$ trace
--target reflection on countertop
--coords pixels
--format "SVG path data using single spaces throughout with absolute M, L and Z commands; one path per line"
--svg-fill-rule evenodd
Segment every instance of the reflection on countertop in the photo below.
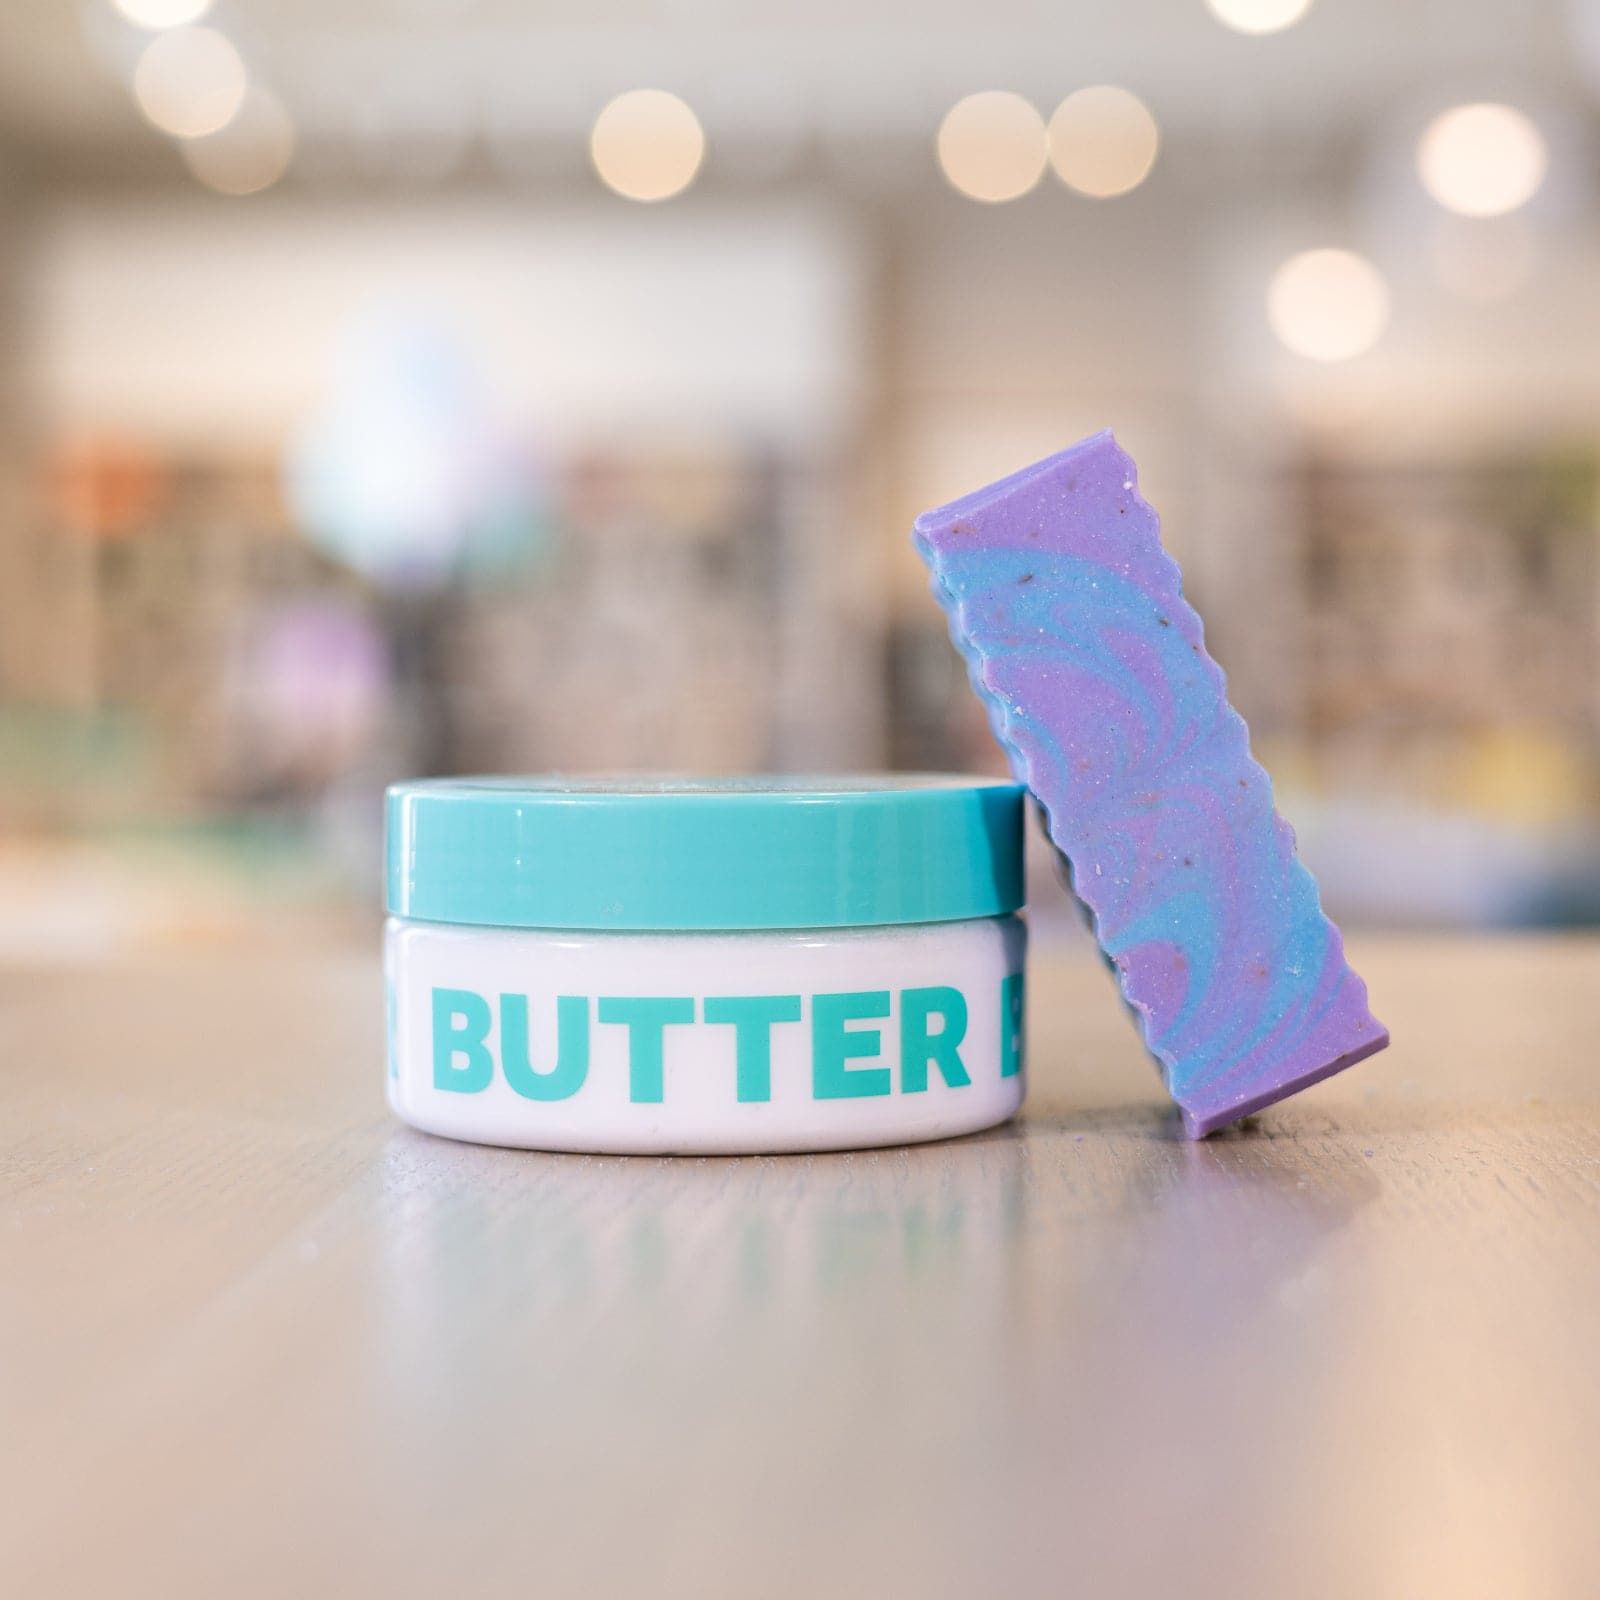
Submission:
M 1353 945 L 1397 1040 L 1392 1052 L 1203 1145 L 1183 1141 L 1103 971 L 1088 953 L 1048 955 L 1034 966 L 1029 1105 L 1009 1128 L 939 1146 L 808 1157 L 672 1159 L 540 1155 L 460 1145 L 409 1132 L 383 1113 L 377 963 L 366 947 L 150 956 L 99 967 L 0 972 L 5 1059 L 39 1065 L 0 1080 L 11 1175 L 0 1217 L 0 1259 L 14 1294 L 3 1401 L 17 1517 L 5 1557 L 39 1595 L 110 1580 L 138 1552 L 172 1594 L 372 1583 L 416 1595 L 450 1582 L 493 1592 L 534 1571 L 545 1593 L 648 1586 L 659 1594 L 964 1593 L 1072 1580 L 1090 1592 L 1377 1594 L 1577 1593 L 1600 1551 L 1581 1493 L 1600 1407 L 1591 1354 L 1600 1323 L 1600 1093 L 1589 1048 L 1600 1013 L 1600 943 L 1581 938 L 1419 940 L 1387 935 Z M 185 1539 L 151 1541 L 173 1504 L 185 1506 Z

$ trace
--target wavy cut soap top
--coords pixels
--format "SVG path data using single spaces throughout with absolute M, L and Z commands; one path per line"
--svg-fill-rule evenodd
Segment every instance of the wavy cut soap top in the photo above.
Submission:
M 1006 780 L 935 775 L 714 779 L 619 777 L 613 780 L 545 777 L 427 780 L 394 785 L 387 794 L 387 908 L 392 915 L 442 923 L 577 930 L 722 931 L 855 927 L 952 921 L 1006 914 L 1023 904 L 1023 789 Z
M 1222 672 L 1205 650 L 1201 620 L 1183 596 L 1179 569 L 1161 545 L 1157 517 L 1138 491 L 1134 464 L 1108 433 L 1102 433 L 917 519 L 914 536 L 1013 771 L 1041 803 L 1050 836 L 1069 864 L 1071 880 L 1191 1132 L 1202 1135 L 1382 1049 L 1389 1036 L 1369 1011 L 1365 987 L 1346 962 L 1340 933 L 1322 912 L 1315 882 L 1296 856 L 1293 832 L 1276 812 L 1269 776 L 1251 757 L 1245 724 L 1227 701 Z

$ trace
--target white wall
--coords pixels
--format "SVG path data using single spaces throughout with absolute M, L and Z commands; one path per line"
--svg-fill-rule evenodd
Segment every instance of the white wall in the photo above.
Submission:
M 246 203 L 178 197 L 61 205 L 44 213 L 24 269 L 24 364 L 38 419 L 188 446 L 253 449 L 287 431 L 318 399 L 346 329 L 372 307 L 402 306 L 458 332 L 511 420 L 529 423 L 548 441 L 641 428 L 651 437 L 715 434 L 821 444 L 849 421 L 859 394 L 859 263 L 856 242 L 836 213 L 805 203 L 720 207 L 690 199 L 657 209 L 606 203 L 534 210 L 506 198 L 413 205 L 262 198 Z

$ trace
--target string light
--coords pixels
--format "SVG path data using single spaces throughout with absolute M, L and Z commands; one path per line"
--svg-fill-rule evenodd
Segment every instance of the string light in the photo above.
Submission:
M 1315 249 L 1294 256 L 1280 266 L 1270 284 L 1267 300 L 1268 318 L 1273 331 L 1286 348 L 1299 355 L 1322 362 L 1345 361 L 1366 352 L 1377 342 L 1389 320 L 1389 290 L 1377 267 L 1357 253 L 1339 249 Z
M 1542 185 L 1548 167 L 1548 149 L 1541 130 L 1521 111 L 1504 104 L 1480 103 L 1456 107 L 1435 117 L 1422 134 L 1417 151 L 1418 173 L 1429 194 L 1446 209 L 1468 217 L 1501 216 L 1526 204 Z
M 626 198 L 647 202 L 664 200 L 682 192 L 694 181 L 705 154 L 705 136 L 695 113 L 682 99 L 664 90 L 642 89 L 620 94 L 602 109 L 591 131 L 590 154 L 597 174 L 608 187 Z
M 1221 22 L 1238 32 L 1255 35 L 1269 34 L 1284 30 L 1301 20 L 1311 7 L 1312 0 L 1207 0 L 1208 7 Z
M 1050 120 L 1048 131 L 1049 158 L 1059 178 L 1076 191 L 1100 199 L 1124 194 L 1139 186 L 1153 168 L 1159 145 L 1159 130 L 1151 111 L 1136 95 L 1118 86 L 1102 85 L 1083 88 L 1064 99 Z
M 293 124 L 283 106 L 264 89 L 251 88 L 238 114 L 218 133 L 183 142 L 182 155 L 193 176 L 208 187 L 227 196 L 244 196 L 266 189 L 283 177 L 292 157 L 295 140 Z
M 211 8 L 212 0 L 114 0 L 115 8 L 123 17 L 137 26 L 154 31 L 190 24 L 199 21 Z
M 247 76 L 243 62 L 231 41 L 211 28 L 182 26 L 159 34 L 145 47 L 136 66 L 133 83 L 135 99 L 146 118 L 159 129 L 178 138 L 199 138 L 219 131 L 237 114 L 246 94 Z
M 986 91 L 967 96 L 955 104 L 944 117 L 936 141 L 937 159 L 946 179 L 964 196 L 994 204 L 1014 199 L 1036 187 L 1050 155 L 1045 127 L 1038 110 L 1022 96 L 1004 91 Z

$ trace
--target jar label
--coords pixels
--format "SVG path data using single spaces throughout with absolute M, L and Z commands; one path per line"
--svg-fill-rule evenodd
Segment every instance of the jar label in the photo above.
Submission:
M 974 1039 L 967 993 L 952 984 L 801 994 L 598 996 L 563 995 L 544 1001 L 545 1017 L 527 993 L 484 994 L 468 987 L 431 987 L 431 1087 L 448 1094 L 480 1095 L 500 1081 L 524 1101 L 567 1101 L 591 1084 L 595 1039 L 606 1031 L 625 1040 L 623 1051 L 607 1051 L 607 1061 L 624 1061 L 626 1100 L 637 1105 L 669 1102 L 675 1075 L 684 1068 L 721 1071 L 736 1102 L 759 1103 L 773 1100 L 775 1044 L 787 1030 L 799 1030 L 810 1071 L 805 1091 L 814 1102 L 922 1094 L 932 1085 L 958 1091 L 972 1085 L 974 1071 L 1011 1079 L 1023 1070 L 1024 977 L 1020 969 L 1000 978 L 998 998 L 981 1009 L 998 1020 L 997 1038 Z

